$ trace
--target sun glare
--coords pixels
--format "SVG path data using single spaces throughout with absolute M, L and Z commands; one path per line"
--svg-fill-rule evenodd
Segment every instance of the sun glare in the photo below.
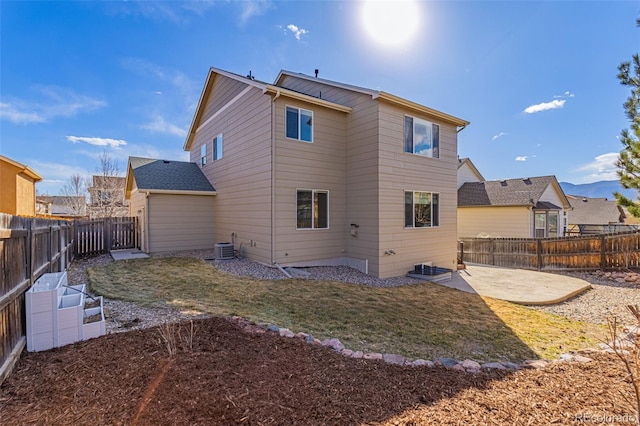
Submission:
M 419 24 L 419 8 L 415 0 L 364 0 L 362 7 L 361 18 L 364 27 L 368 35 L 378 44 L 388 47 L 399 47 L 408 43 L 417 32 Z

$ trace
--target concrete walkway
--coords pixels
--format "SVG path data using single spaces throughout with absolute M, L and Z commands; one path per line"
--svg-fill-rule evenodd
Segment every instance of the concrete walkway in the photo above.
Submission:
M 439 281 L 438 284 L 468 292 L 525 305 L 547 305 L 559 303 L 571 298 L 591 288 L 591 286 L 587 281 L 563 275 L 517 269 L 510 269 L 481 265 L 467 265 L 467 268 L 452 274 L 452 279 L 448 281 Z
M 124 249 L 120 250 L 111 250 L 110 253 L 114 261 L 122 260 L 126 260 L 140 258 L 148 258 L 149 256 L 138 249 Z

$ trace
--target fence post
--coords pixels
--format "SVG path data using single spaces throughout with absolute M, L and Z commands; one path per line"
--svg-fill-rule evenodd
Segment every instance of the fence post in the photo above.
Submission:
M 111 249 L 112 243 L 112 232 L 113 222 L 111 218 L 106 218 L 103 223 L 104 243 L 104 253 L 109 253 Z
M 48 265 L 47 272 L 50 272 L 49 273 L 53 272 L 52 265 L 53 252 L 52 248 L 53 242 L 53 228 L 54 227 L 50 226 L 48 227 L 48 231 L 47 258 Z
M 32 228 L 32 219 L 27 219 L 26 221 L 27 237 L 26 235 L 27 257 L 27 276 L 25 277 L 29 279 L 29 287 L 33 286 L 33 268 L 34 246 Z
M 538 271 L 541 271 L 542 269 L 542 241 L 539 237 L 537 240 L 537 255 L 538 263 L 537 267 Z
M 604 270 L 606 269 L 606 236 L 607 235 L 603 234 L 600 236 L 601 252 L 601 269 Z

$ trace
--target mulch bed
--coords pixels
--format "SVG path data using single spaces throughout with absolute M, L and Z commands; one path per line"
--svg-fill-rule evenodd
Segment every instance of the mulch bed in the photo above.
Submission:
M 281 337 L 274 333 L 247 332 L 233 322 L 222 317 L 194 321 L 196 330 L 191 349 L 183 342 L 171 358 L 157 328 L 115 334 L 44 352 L 24 353 L 12 375 L 0 386 L 0 425 L 32 424 L 191 425 L 277 424 L 281 425 L 434 424 L 580 424 L 580 416 L 619 416 L 618 420 L 632 419 L 631 406 L 625 405 L 621 392 L 631 396 L 631 387 L 621 381 L 624 375 L 621 363 L 613 355 L 593 354 L 594 361 L 587 363 L 561 362 L 540 370 L 494 371 L 471 374 L 442 368 L 402 367 L 377 361 L 346 358 L 325 347 L 310 345 L 300 340 Z M 182 324 L 181 336 L 187 336 L 188 324 Z

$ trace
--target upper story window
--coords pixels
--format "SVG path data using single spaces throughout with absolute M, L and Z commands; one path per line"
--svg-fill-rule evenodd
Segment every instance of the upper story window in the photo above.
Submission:
M 405 191 L 405 227 L 409 228 L 426 227 L 432 227 L 439 226 L 439 194 L 427 192 L 423 192 Z
M 223 156 L 223 139 L 222 134 L 218 134 L 213 140 L 213 161 L 218 160 L 222 158 Z
M 205 166 L 207 161 L 206 151 L 206 144 L 202 144 L 201 147 L 201 166 Z
M 404 152 L 436 158 L 439 158 L 439 125 L 430 122 L 425 120 L 409 116 L 405 116 L 404 137 Z
M 329 228 L 329 193 L 325 190 L 297 190 L 297 220 L 296 229 L 325 229 Z
M 306 142 L 313 142 L 313 127 L 312 123 L 313 119 L 313 112 L 308 110 L 286 106 L 286 137 L 288 138 L 295 139 Z

